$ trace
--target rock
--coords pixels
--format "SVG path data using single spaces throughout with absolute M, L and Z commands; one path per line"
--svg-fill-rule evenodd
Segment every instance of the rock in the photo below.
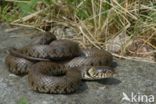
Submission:
M 106 49 L 111 52 L 115 52 L 114 53 L 118 52 L 122 50 L 123 46 L 127 44 L 128 40 L 130 40 L 130 36 L 129 36 L 124 32 L 123 32 L 119 34 L 113 38 L 108 40 L 106 43 Z
M 118 64 L 116 68 L 117 74 L 115 74 L 113 78 L 110 78 L 97 81 L 86 81 L 82 82 L 80 87 L 77 92 L 69 95 L 61 95 L 45 94 L 39 93 L 32 91 L 28 85 L 27 80 L 27 76 L 21 77 L 15 77 L 11 75 L 10 74 L 7 69 L 7 68 L 4 63 L 4 59 L 7 53 L 4 52 L 10 47 L 16 46 L 18 47 L 22 46 L 30 42 L 31 41 L 31 37 L 26 36 L 24 32 L 28 33 L 37 32 L 37 31 L 30 29 L 25 29 L 22 31 L 13 31 L 8 33 L 3 31 L 9 27 L 1 25 L 0 26 L 0 79 L 0 104 L 16 104 L 20 102 L 23 102 L 31 104 L 131 104 L 131 102 L 125 101 L 122 102 L 121 100 L 123 97 L 123 91 L 129 97 L 131 98 L 132 93 L 136 94 L 140 93 L 141 94 L 147 94 L 151 95 L 156 96 L 156 66 L 155 64 L 126 60 L 114 59 L 114 61 Z M 22 37 L 20 37 L 12 38 L 13 35 L 22 35 Z M 139 101 L 138 103 L 134 103 L 136 104 L 140 104 Z

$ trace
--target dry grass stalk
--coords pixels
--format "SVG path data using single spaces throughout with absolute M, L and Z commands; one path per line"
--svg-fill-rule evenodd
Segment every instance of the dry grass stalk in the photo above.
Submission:
M 145 32 L 152 30 L 150 29 L 154 30 L 150 33 L 146 35 L 150 36 L 143 42 L 151 46 L 156 50 L 156 46 L 155 46 L 148 41 L 156 35 L 156 23 L 152 22 L 154 23 L 149 22 L 149 20 L 153 21 L 154 18 L 148 15 L 141 14 L 141 10 L 147 10 L 145 11 L 155 12 L 156 10 L 155 8 L 150 6 L 151 5 L 146 5 L 150 1 L 132 0 L 127 0 L 120 2 L 117 0 L 111 0 L 113 1 L 105 0 L 99 0 L 99 2 L 97 2 L 93 0 L 89 1 L 91 7 L 85 7 L 90 9 L 91 10 L 90 14 L 84 19 L 80 19 L 80 17 L 75 12 L 74 16 L 75 16 L 74 20 L 71 20 L 65 17 L 65 25 L 62 19 L 57 19 L 58 16 L 62 14 L 58 13 L 56 17 L 57 18 L 53 18 L 52 9 L 51 10 L 51 5 L 47 5 L 47 7 L 43 10 L 39 10 L 35 12 L 20 19 L 14 20 L 11 24 L 20 26 L 29 27 L 37 29 L 41 31 L 45 31 L 38 26 L 42 26 L 43 20 L 48 20 L 45 22 L 51 22 L 56 21 L 54 22 L 62 23 L 62 25 L 68 26 L 72 26 L 78 29 L 81 35 L 73 36 L 73 39 L 78 41 L 83 47 L 88 47 L 88 45 L 93 46 L 100 49 L 105 47 L 105 42 L 109 40 L 122 33 L 129 34 L 130 34 L 131 38 L 132 39 L 139 35 L 144 35 L 145 37 Z M 75 10 L 75 11 L 79 11 L 81 7 L 82 8 L 86 6 L 87 2 L 87 0 L 83 0 L 77 4 Z M 129 57 L 127 58 L 124 56 L 120 56 L 125 51 L 127 47 L 128 42 L 121 50 L 121 54 L 119 55 L 118 55 L 114 53 L 114 56 L 122 57 L 128 59 L 133 59 L 133 58 Z M 12 2 L 16 3 L 18 1 L 14 0 L 5 0 L 8 2 Z M 111 7 L 107 8 L 106 8 L 102 5 L 107 5 Z M 148 20 L 143 20 L 142 17 L 143 16 Z M 35 18 L 33 22 L 29 20 L 33 19 L 31 18 Z M 116 29 L 116 31 L 112 32 L 113 29 Z M 115 26 L 116 27 L 111 27 L 111 26 Z M 70 25 L 66 25 L 66 24 L 70 24 Z M 139 60 L 135 58 L 135 56 L 134 59 Z

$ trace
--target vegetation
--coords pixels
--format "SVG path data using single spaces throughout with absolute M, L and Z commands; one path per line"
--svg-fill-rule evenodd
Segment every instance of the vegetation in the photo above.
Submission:
M 27 99 L 25 98 L 27 97 L 21 97 L 17 103 L 18 104 L 29 104 Z
M 54 21 L 57 22 L 64 22 L 67 24 L 69 24 L 78 30 L 80 33 L 73 37 L 73 39 L 80 39 L 82 46 L 86 47 L 88 46 L 93 46 L 99 48 L 107 48 L 107 42 L 111 40 L 111 41 L 115 41 L 117 36 L 121 35 L 123 43 L 120 47 L 120 49 L 114 51 L 119 55 L 134 55 L 138 56 L 138 54 L 132 54 L 134 53 L 138 53 L 137 49 L 143 53 L 150 53 L 156 50 L 156 0 L 63 0 L 65 1 L 57 0 L 7 0 L 1 5 L 0 12 L 1 10 L 0 20 L 8 22 L 14 25 L 18 25 L 31 27 L 36 28 L 40 30 L 44 29 L 43 27 L 47 25 L 47 23 Z M 118 40 L 116 44 L 122 41 Z

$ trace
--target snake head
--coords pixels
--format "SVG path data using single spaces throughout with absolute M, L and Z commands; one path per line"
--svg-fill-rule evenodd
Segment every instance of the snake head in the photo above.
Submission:
M 87 72 L 87 75 L 85 75 L 89 78 L 88 79 L 94 80 L 106 78 L 112 77 L 114 73 L 114 71 L 111 67 L 105 66 L 93 66 L 89 68 Z

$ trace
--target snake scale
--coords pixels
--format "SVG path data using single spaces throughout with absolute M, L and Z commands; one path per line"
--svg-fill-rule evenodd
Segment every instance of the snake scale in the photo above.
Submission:
M 94 48 L 92 49 L 82 49 L 80 48 L 78 43 L 68 40 L 63 39 L 57 40 L 55 35 L 47 32 L 45 33 L 44 33 L 29 44 L 19 49 L 13 48 L 9 50 L 9 55 L 6 57 L 5 62 L 8 67 L 9 71 L 17 75 L 23 75 L 28 74 L 28 82 L 32 90 L 39 92 L 48 93 L 57 93 L 55 94 L 64 93 L 64 94 L 73 93 L 79 87 L 81 80 L 96 80 L 111 77 L 115 71 L 111 68 L 111 64 L 113 59 L 112 55 L 108 52 L 107 51 Z

